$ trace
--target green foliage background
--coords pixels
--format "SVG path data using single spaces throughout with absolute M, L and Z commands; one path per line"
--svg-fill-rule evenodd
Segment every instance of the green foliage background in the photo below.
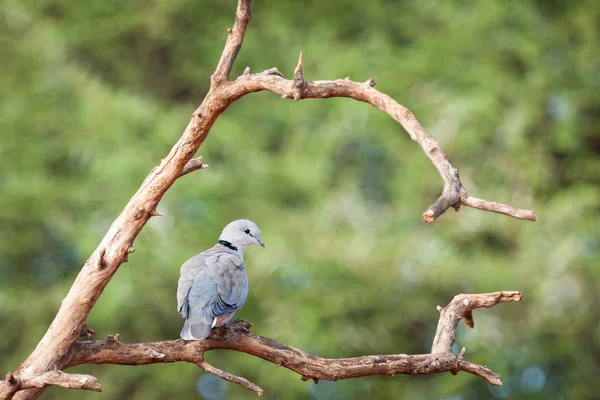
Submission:
M 460 327 L 457 339 L 470 360 L 487 365 L 504 376 L 505 387 L 495 388 L 468 374 L 421 377 L 377 377 L 314 385 L 301 381 L 296 374 L 249 356 L 226 351 L 209 353 L 208 361 L 262 385 L 268 399 L 592 399 L 600 389 L 600 284 L 600 3 L 590 0 L 576 2 L 491 0 L 317 1 L 296 2 L 258 0 L 234 76 L 248 66 L 257 71 L 276 66 L 290 78 L 300 49 L 304 51 L 306 79 L 375 78 L 379 88 L 409 108 L 441 143 L 472 195 L 535 209 L 540 221 L 532 223 L 470 209 L 447 213 L 433 225 L 423 225 L 420 215 L 441 192 L 441 180 L 420 149 L 391 118 L 368 105 L 345 99 L 290 102 L 269 93 L 254 94 L 237 102 L 219 119 L 200 151 L 211 168 L 181 178 L 158 206 L 166 216 L 152 219 L 135 242 L 136 250 L 108 286 L 87 320 L 100 337 L 119 332 L 124 342 L 176 339 L 183 321 L 176 312 L 175 292 L 180 265 L 189 257 L 211 246 L 227 221 L 247 217 L 259 223 L 267 249 L 251 248 L 245 253 L 251 285 L 248 303 L 237 316 L 254 322 L 253 331 L 325 357 L 428 352 L 437 321 L 436 304 L 445 304 L 458 292 L 523 290 L 524 302 L 476 312 L 476 330 Z M 4 0 L 0 16 L 0 371 L 15 370 L 42 337 L 79 269 L 132 194 L 178 138 L 207 89 L 234 14 L 234 1 L 151 0 L 145 1 Z M 45 399 L 256 398 L 252 392 L 202 374 L 195 365 L 175 364 L 142 367 L 88 366 L 72 370 L 96 374 L 105 389 L 103 394 L 50 389 Z

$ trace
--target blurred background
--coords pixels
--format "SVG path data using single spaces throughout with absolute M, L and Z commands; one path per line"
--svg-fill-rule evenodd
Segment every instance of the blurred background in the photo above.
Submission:
M 217 122 L 199 152 L 211 167 L 178 179 L 157 208 L 166 215 L 151 220 L 135 242 L 136 251 L 111 281 L 87 320 L 99 339 L 118 332 L 123 342 L 176 340 L 183 322 L 176 311 L 176 287 L 181 263 L 215 243 L 223 226 L 235 218 L 250 218 L 260 225 L 267 248 L 252 247 L 245 253 L 250 282 L 249 300 L 237 317 L 252 321 L 254 332 L 324 357 L 429 352 L 438 318 L 436 304 L 446 305 L 456 293 L 523 290 L 525 300 L 475 312 L 476 330 L 458 329 L 457 346 L 466 346 L 468 360 L 486 365 L 504 377 L 504 387 L 494 387 L 467 373 L 417 377 L 375 377 L 336 382 L 302 382 L 297 374 L 247 355 L 226 351 L 209 352 L 208 362 L 261 385 L 267 399 L 593 399 L 600 390 L 600 127 L 600 3 L 592 1 L 338 1 L 285 2 L 255 1 L 252 21 L 232 75 L 237 77 L 247 65 L 257 72 L 275 66 L 290 78 L 300 50 L 304 51 L 305 79 L 374 78 L 381 89 L 410 109 L 442 145 L 471 195 L 535 210 L 540 221 L 532 223 L 467 208 L 451 210 L 432 225 L 423 224 L 420 214 L 440 196 L 442 181 L 422 151 L 390 117 L 368 105 L 347 99 L 284 101 L 270 92 L 250 95 L 231 106 Z M 154 0 L 144 1 L 5 0 L 0 15 L 0 371 L 16 370 L 42 337 L 82 265 L 147 174 L 176 142 L 207 90 L 235 12 L 235 1 Z M 69 370 L 97 375 L 104 393 L 49 389 L 45 399 L 256 399 L 256 394 L 203 373 L 193 364 L 139 366 L 86 366 Z

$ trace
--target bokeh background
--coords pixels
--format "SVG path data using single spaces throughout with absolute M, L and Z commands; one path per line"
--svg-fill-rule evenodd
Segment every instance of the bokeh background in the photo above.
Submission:
M 381 89 L 409 108 L 440 142 L 472 195 L 534 209 L 540 219 L 535 224 L 466 208 L 457 213 L 451 210 L 432 225 L 423 224 L 420 214 L 438 198 L 443 183 L 420 149 L 390 117 L 363 103 L 345 99 L 285 101 L 270 93 L 253 94 L 232 105 L 215 125 L 199 152 L 211 167 L 179 179 L 158 206 L 164 217 L 152 219 L 135 242 L 136 251 L 111 281 L 87 320 L 99 338 L 119 332 L 123 342 L 177 339 L 182 322 L 176 311 L 175 294 L 180 265 L 189 257 L 213 245 L 226 222 L 248 217 L 260 225 L 267 248 L 252 247 L 246 252 L 251 294 L 239 317 L 254 322 L 253 331 L 317 355 L 335 357 L 429 351 L 438 318 L 437 304 L 445 305 L 457 293 L 521 289 L 525 300 L 475 312 L 476 330 L 458 329 L 458 346 L 467 346 L 467 357 L 503 375 L 505 385 L 498 389 L 467 373 L 417 377 L 375 377 L 338 382 L 303 383 L 296 374 L 247 355 L 227 351 L 209 352 L 208 362 L 262 385 L 267 399 L 593 399 L 600 390 L 600 62 L 600 3 L 596 1 L 496 0 L 304 1 L 258 1 L 233 76 L 249 65 L 255 72 L 276 66 L 290 78 L 300 50 L 304 50 L 305 79 L 374 78 Z M 234 15 L 235 1 L 160 0 L 144 1 L 4 0 L 0 16 L 0 371 L 15 370 L 40 340 L 83 263 L 149 171 L 168 153 L 206 92 Z M 70 370 L 96 374 L 103 386 L 103 394 L 49 389 L 46 399 L 255 399 L 256 394 L 203 373 L 193 364 L 140 366 L 87 366 Z

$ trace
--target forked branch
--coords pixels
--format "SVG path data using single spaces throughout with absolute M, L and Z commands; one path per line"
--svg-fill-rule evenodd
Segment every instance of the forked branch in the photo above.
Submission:
M 303 56 L 301 51 L 292 81 L 284 79 L 283 75 L 275 68 L 256 74 L 252 74 L 250 68 L 246 68 L 243 74 L 234 81 L 227 81 L 236 56 L 240 49 L 251 14 L 251 0 L 239 0 L 234 27 L 228 30 L 228 36 L 225 47 L 216 71 L 212 78 L 211 90 L 223 85 L 224 99 L 228 104 L 250 93 L 266 90 L 279 94 L 283 99 L 291 99 L 298 101 L 302 99 L 340 97 L 346 97 L 371 104 L 390 115 L 403 127 L 414 141 L 418 143 L 438 171 L 444 183 L 443 191 L 439 199 L 423 213 L 424 221 L 430 223 L 434 221 L 451 207 L 458 211 L 462 205 L 485 211 L 495 212 L 523 220 L 536 221 L 537 217 L 533 211 L 518 208 L 501 203 L 474 198 L 468 194 L 459 177 L 458 170 L 453 166 L 435 138 L 421 125 L 412 113 L 389 96 L 374 89 L 375 82 L 371 77 L 364 83 L 353 82 L 349 78 L 330 81 L 304 81 Z
M 206 351 L 217 349 L 229 349 L 255 356 L 298 373 L 303 379 L 317 381 L 323 379 L 332 381 L 376 375 L 393 376 L 397 374 L 424 375 L 446 372 L 456 373 L 462 371 L 478 376 L 493 385 L 502 385 L 501 377 L 486 367 L 472 363 L 464 359 L 464 348 L 459 355 L 453 354 L 451 349 L 455 339 L 457 326 L 461 319 L 469 320 L 468 326 L 472 328 L 472 311 L 477 308 L 485 308 L 505 302 L 519 302 L 522 298 L 521 292 L 506 291 L 486 294 L 459 294 L 441 311 L 438 326 L 430 354 L 407 355 L 403 354 L 362 356 L 353 358 L 331 359 L 312 356 L 285 344 L 251 333 L 249 322 L 239 321 L 226 328 L 215 329 L 207 339 L 202 341 L 190 341 L 178 340 L 150 343 L 124 344 L 110 337 L 102 341 L 84 341 L 76 343 L 69 355 L 67 366 L 90 364 L 142 365 L 160 363 L 184 362 L 195 363 L 207 371 L 229 381 L 239 384 L 260 394 L 262 390 L 248 380 L 214 368 L 204 361 Z
M 286 99 L 293 99 L 297 101 L 304 99 L 320 99 L 336 97 L 346 97 L 370 104 L 391 116 L 403 127 L 410 136 L 412 140 L 419 144 L 442 178 L 444 185 L 443 193 L 438 200 L 423 213 L 423 219 L 430 224 L 450 208 L 457 210 L 463 205 L 482 210 L 494 212 L 524 220 L 535 221 L 536 217 L 533 211 L 520 209 L 500 203 L 478 199 L 469 195 L 465 189 L 459 177 L 458 170 L 453 166 L 435 138 L 424 128 L 410 111 L 386 94 L 374 89 L 375 82 L 372 78 L 363 83 L 353 81 L 348 78 L 329 81 L 305 81 L 303 76 L 302 53 L 292 80 L 286 80 L 276 68 L 257 74 L 244 74 L 228 84 L 228 90 L 236 99 L 249 93 L 267 90 L 275 93 Z
M 233 82 L 229 78 L 235 59 L 240 50 L 251 15 L 251 0 L 238 0 L 234 27 L 229 29 L 225 47 L 211 80 L 211 86 L 202 103 L 194 113 L 182 136 L 161 163 L 152 170 L 109 229 L 100 244 L 86 262 L 64 300 L 54 320 L 34 351 L 10 378 L 0 382 L 0 400 L 15 398 L 22 400 L 38 398 L 47 386 L 55 384 L 56 372 L 68 368 L 78 356 L 72 352 L 82 348 L 83 344 L 76 344 L 90 311 L 117 270 L 133 251 L 134 240 L 151 217 L 160 215 L 156 208 L 163 196 L 178 178 L 188 173 L 205 167 L 201 159 L 192 159 L 217 119 L 233 102 L 250 93 L 266 90 L 276 93 L 282 97 L 297 100 L 315 98 L 346 97 L 371 104 L 393 117 L 421 147 L 438 171 L 444 183 L 444 189 L 438 201 L 423 213 L 424 220 L 431 223 L 451 207 L 457 209 L 462 205 L 500 213 L 524 220 L 534 221 L 536 217 L 532 211 L 518 209 L 507 205 L 473 198 L 465 190 L 454 168 L 434 137 L 425 130 L 410 111 L 387 95 L 374 89 L 375 83 L 373 78 L 361 83 L 345 79 L 329 81 L 305 81 L 302 56 L 299 57 L 293 80 L 286 80 L 276 67 L 253 75 L 249 68 Z M 448 371 L 452 363 L 454 371 L 463 370 L 480 376 L 492 383 L 499 382 L 489 370 L 464 361 L 461 357 L 446 352 L 427 355 L 370 356 L 354 359 L 327 360 L 309 356 L 290 347 L 239 330 L 227 330 L 223 334 L 236 341 L 219 340 L 217 336 L 201 343 L 166 342 L 164 357 L 153 357 L 161 352 L 154 348 L 158 344 L 126 345 L 123 349 L 138 349 L 147 355 L 136 360 L 154 360 L 158 362 L 168 362 L 168 353 L 175 357 L 173 350 L 196 349 L 210 343 L 226 343 L 235 350 L 244 343 L 257 350 L 256 356 L 287 366 L 308 379 L 344 379 L 358 376 L 401 373 L 420 374 Z M 280 345 L 283 352 L 273 352 L 268 343 Z M 286 351 L 298 355 L 285 360 L 280 358 Z M 209 365 L 196 358 L 192 361 L 209 370 Z M 98 354 L 107 355 L 108 347 L 103 350 L 98 347 Z M 296 364 L 300 358 L 305 364 Z

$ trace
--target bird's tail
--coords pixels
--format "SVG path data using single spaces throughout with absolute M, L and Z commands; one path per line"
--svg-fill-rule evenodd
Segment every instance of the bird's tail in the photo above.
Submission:
M 187 340 L 201 340 L 205 338 L 209 335 L 212 328 L 211 324 L 205 324 L 201 322 L 199 323 L 190 324 L 188 319 L 186 319 L 185 323 L 181 331 L 180 335 L 182 339 Z

